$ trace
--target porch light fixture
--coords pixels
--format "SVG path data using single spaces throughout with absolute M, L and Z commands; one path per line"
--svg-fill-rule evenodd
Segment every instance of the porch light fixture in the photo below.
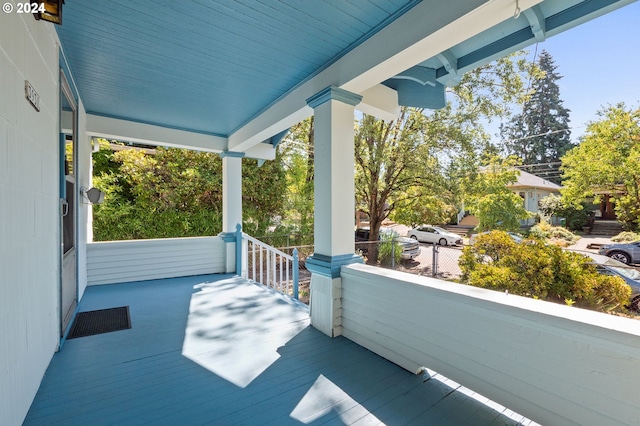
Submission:
M 48 21 L 58 25 L 62 25 L 62 8 L 65 0 L 38 0 L 37 2 L 38 6 L 36 10 L 34 10 L 34 15 L 35 19 Z
M 90 204 L 100 204 L 104 201 L 105 193 L 98 189 L 94 187 L 89 189 L 82 187 L 80 191 L 86 201 L 87 200 Z

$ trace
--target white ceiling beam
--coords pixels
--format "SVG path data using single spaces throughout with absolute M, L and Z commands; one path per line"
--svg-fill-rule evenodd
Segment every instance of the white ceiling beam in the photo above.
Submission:
M 92 137 L 99 137 L 156 146 L 163 146 L 190 149 L 217 153 L 226 150 L 227 144 L 226 138 L 158 126 L 102 116 L 87 114 L 86 123 L 87 134 Z
M 251 158 L 265 160 L 274 160 L 276 156 L 276 148 L 270 144 L 264 143 L 259 143 L 248 149 L 245 153 L 245 158 Z
M 400 113 L 400 106 L 398 102 L 398 95 L 397 91 L 386 86 L 379 84 L 368 89 L 361 93 L 363 98 L 359 104 L 354 108 L 366 114 L 371 115 L 386 121 L 392 120 L 398 117 Z
M 407 69 L 424 61 L 505 20 L 513 17 L 515 10 L 515 0 L 451 0 L 447 2 L 433 1 L 423 1 L 399 18 L 312 78 L 295 87 L 260 114 L 229 136 L 229 150 L 244 151 L 312 115 L 312 110 L 306 104 L 306 100 L 328 86 L 335 86 L 359 94 Z M 519 6 L 524 11 L 543 0 L 521 0 Z

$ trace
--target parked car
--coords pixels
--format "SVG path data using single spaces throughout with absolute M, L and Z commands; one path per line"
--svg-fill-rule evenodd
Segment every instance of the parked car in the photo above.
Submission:
M 392 229 L 382 227 L 384 228 L 380 228 L 378 240 L 381 240 L 383 235 L 388 235 L 403 247 L 401 257 L 404 260 L 409 260 L 413 259 L 419 255 L 421 251 L 419 243 L 412 239 L 400 236 L 397 232 Z M 370 229 L 366 227 L 356 229 L 355 233 L 356 249 L 361 251 L 363 254 L 367 254 L 369 245 Z
M 599 273 L 609 275 L 621 277 L 631 288 L 632 292 L 628 308 L 638 312 L 640 312 L 640 270 L 636 269 L 614 259 L 606 256 L 590 253 L 583 253 L 592 259 Z
M 522 242 L 524 238 L 521 236 L 515 233 L 511 232 L 506 232 L 511 238 L 514 242 L 518 243 Z M 472 234 L 470 237 L 469 244 L 472 245 L 474 244 L 476 239 L 479 235 L 484 235 L 494 231 L 486 231 L 476 234 Z
M 598 253 L 609 257 L 626 264 L 640 263 L 640 241 L 630 243 L 626 243 L 608 244 L 601 247 Z
M 407 236 L 420 242 L 433 243 L 445 246 L 448 245 L 462 245 L 463 243 L 462 238 L 456 234 L 437 226 L 425 225 L 421 225 L 408 231 Z

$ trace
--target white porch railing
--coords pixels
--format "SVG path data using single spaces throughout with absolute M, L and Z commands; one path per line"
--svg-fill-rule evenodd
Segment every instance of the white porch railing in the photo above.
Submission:
M 298 300 L 298 285 L 299 267 L 298 250 L 294 249 L 291 256 L 242 232 L 242 271 L 241 276 L 292 297 Z
M 522 297 L 359 264 L 341 267 L 342 289 L 341 323 L 344 336 L 414 373 L 427 367 L 539 423 L 547 425 L 622 425 L 638 424 L 640 409 L 637 385 L 640 381 L 640 333 L 637 320 Z

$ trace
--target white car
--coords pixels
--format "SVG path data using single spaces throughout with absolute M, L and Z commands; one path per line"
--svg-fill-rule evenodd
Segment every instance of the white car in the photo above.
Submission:
M 407 236 L 417 240 L 420 242 L 433 243 L 444 246 L 449 245 L 463 245 L 463 241 L 460 236 L 437 226 L 425 225 L 421 225 L 408 231 Z

